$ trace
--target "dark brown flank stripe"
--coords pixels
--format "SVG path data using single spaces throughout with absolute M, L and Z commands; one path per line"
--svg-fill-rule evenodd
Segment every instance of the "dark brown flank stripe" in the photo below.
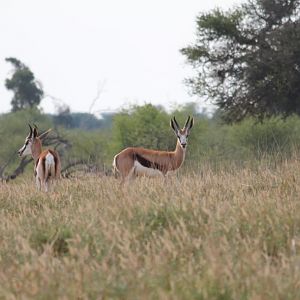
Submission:
M 136 153 L 134 153 L 133 156 L 134 160 L 138 161 L 141 165 L 147 168 L 157 169 L 158 170 L 162 172 L 166 171 L 166 166 L 158 164 L 159 163 L 149 161 L 149 160 L 140 155 Z
M 47 179 L 47 177 L 45 173 L 45 164 L 46 158 L 44 157 L 46 156 L 42 157 L 42 163 L 43 173 Z

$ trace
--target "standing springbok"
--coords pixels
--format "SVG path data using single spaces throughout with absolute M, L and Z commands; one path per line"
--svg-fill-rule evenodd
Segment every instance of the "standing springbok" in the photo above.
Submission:
M 25 138 L 25 143 L 22 147 L 18 152 L 19 156 L 22 157 L 28 155 L 32 155 L 34 162 L 34 171 L 36 182 L 37 187 L 40 191 L 43 184 L 46 193 L 48 190 L 48 184 L 50 179 L 60 177 L 61 165 L 59 156 L 57 152 L 53 150 L 49 149 L 42 151 L 42 144 L 41 139 L 45 137 L 52 130 L 50 129 L 38 136 L 38 130 L 35 124 L 34 126 L 34 130 L 29 123 L 30 134 Z
M 186 147 L 189 134 L 194 122 L 193 118 L 189 116 L 183 128 L 181 130 L 175 118 L 171 119 L 170 124 L 177 137 L 177 144 L 174 151 L 162 151 L 146 149 L 142 148 L 130 147 L 123 150 L 114 157 L 113 166 L 115 175 L 117 171 L 121 175 L 123 183 L 131 178 L 135 176 L 165 176 L 168 172 L 177 170 L 182 164 L 185 158 Z

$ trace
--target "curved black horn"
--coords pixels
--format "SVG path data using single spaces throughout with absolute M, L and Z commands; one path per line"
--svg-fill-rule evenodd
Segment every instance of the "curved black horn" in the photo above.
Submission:
M 176 126 L 179 131 L 180 127 L 176 119 L 175 120 L 175 116 L 174 115 L 173 119 Z
M 188 118 L 184 126 L 184 129 L 187 128 L 188 122 L 189 124 L 190 116 L 188 116 Z

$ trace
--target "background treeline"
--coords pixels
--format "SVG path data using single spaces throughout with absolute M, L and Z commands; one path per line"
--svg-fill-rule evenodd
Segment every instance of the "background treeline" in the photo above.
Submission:
M 147 104 L 143 106 L 134 106 L 118 113 L 106 115 L 103 119 L 99 119 L 89 114 L 82 114 L 83 118 L 75 127 L 73 120 L 81 114 L 70 114 L 70 123 L 62 125 L 58 120 L 58 116 L 45 114 L 36 109 L 27 109 L 0 115 L 0 166 L 1 176 L 5 177 L 17 167 L 20 161 L 16 151 L 24 144 L 24 139 L 28 132 L 27 123 L 36 123 L 41 131 L 53 128 L 53 132 L 50 136 L 51 145 L 59 151 L 62 157 L 63 166 L 70 166 L 78 169 L 83 166 L 90 171 L 110 172 L 112 160 L 115 154 L 122 149 L 129 146 L 139 146 L 164 150 L 173 150 L 177 141 L 170 128 L 169 123 L 171 116 L 175 115 L 181 125 L 189 114 L 195 117 L 195 124 L 190 137 L 184 169 L 200 171 L 203 165 L 208 164 L 216 168 L 227 163 L 239 165 L 252 164 L 256 161 L 266 160 L 272 163 L 278 163 L 281 159 L 286 159 L 298 152 L 300 145 L 300 118 L 296 116 L 291 116 L 284 120 L 278 117 L 271 118 L 260 123 L 250 117 L 237 124 L 223 124 L 217 111 L 212 118 L 197 112 L 197 104 L 191 103 L 177 108 L 168 113 L 164 108 Z M 87 122 L 80 125 L 82 120 L 89 120 L 94 124 L 99 124 L 94 127 Z M 29 163 L 28 172 L 32 172 L 32 167 Z

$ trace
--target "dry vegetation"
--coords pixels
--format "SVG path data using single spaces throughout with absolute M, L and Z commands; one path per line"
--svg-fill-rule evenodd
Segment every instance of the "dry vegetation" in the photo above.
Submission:
M 114 178 L 85 176 L 70 180 L 66 179 L 57 185 L 57 190 L 48 194 L 37 192 L 32 180 L 22 178 L 15 182 L 0 185 L 0 299 L 198 299 L 300 299 L 300 163 L 295 160 L 273 168 L 263 166 L 214 172 L 207 168 L 199 174 L 183 175 L 163 181 L 142 178 L 135 181 L 132 187 L 123 190 Z

